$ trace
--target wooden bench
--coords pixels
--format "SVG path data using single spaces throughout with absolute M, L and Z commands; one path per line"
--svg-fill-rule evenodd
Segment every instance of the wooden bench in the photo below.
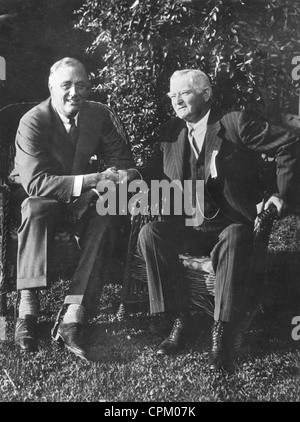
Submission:
M 258 259 L 264 262 L 261 268 L 261 272 L 257 272 L 257 277 L 261 277 L 264 287 L 262 301 L 268 306 L 278 304 L 278 300 L 293 302 L 300 304 L 300 209 L 293 209 L 293 211 L 278 221 L 272 214 L 264 213 L 259 229 L 264 225 L 264 230 L 257 235 L 254 262 Z M 119 314 L 120 319 L 125 315 L 126 310 L 134 309 L 137 304 L 148 304 L 149 300 L 145 262 L 143 257 L 139 255 L 136 249 L 138 234 L 142 226 L 151 220 L 151 216 L 137 216 L 133 218 L 126 262 Z M 199 307 L 209 315 L 213 317 L 214 303 L 214 290 L 215 276 L 212 270 L 210 256 L 194 256 L 180 253 L 179 258 L 182 268 L 184 280 L 187 284 L 190 303 Z M 284 296 L 278 298 L 279 290 L 286 292 Z
M 148 303 L 149 299 L 145 261 L 141 255 L 137 252 L 137 245 L 138 235 L 143 225 L 151 221 L 162 220 L 162 216 L 153 216 L 149 215 L 137 215 L 132 218 L 131 231 L 126 261 L 119 313 L 119 318 L 122 319 L 126 313 L 126 309 L 130 309 L 130 305 L 142 303 Z M 194 256 L 187 254 L 179 254 L 179 260 L 181 265 L 182 275 L 187 288 L 190 303 L 204 310 L 208 315 L 213 316 L 214 310 L 214 302 L 215 276 L 211 264 L 211 260 L 209 256 Z M 267 252 L 269 239 L 276 213 L 275 209 L 269 209 L 260 214 L 257 219 L 254 232 L 254 238 L 255 252 L 254 259 L 256 271 L 256 277 L 263 279 L 265 275 L 265 260 Z
M 266 211 L 259 215 L 254 230 L 253 280 L 261 285 L 260 299 L 255 308 L 248 312 L 242 327 L 242 331 L 247 331 L 250 327 L 253 319 L 259 310 L 266 312 L 279 305 L 288 305 L 294 315 L 299 315 L 300 305 L 300 208 L 293 208 L 284 218 L 277 220 L 271 211 Z M 137 241 L 139 232 L 143 225 L 150 221 L 161 219 L 161 216 L 137 215 L 132 218 L 131 231 L 124 273 L 123 286 L 121 296 L 121 302 L 118 313 L 119 320 L 124 321 L 129 313 L 149 308 L 149 296 L 145 260 L 137 253 Z M 181 265 L 183 280 L 187 287 L 190 305 L 199 309 L 211 317 L 214 313 L 214 290 L 215 276 L 212 270 L 210 256 L 194 256 L 180 254 L 179 258 Z M 251 281 L 246 288 L 251 288 Z M 242 342 L 236 344 L 238 349 Z

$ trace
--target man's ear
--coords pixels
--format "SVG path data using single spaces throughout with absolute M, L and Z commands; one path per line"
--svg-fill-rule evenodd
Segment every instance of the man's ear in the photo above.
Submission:
M 207 102 L 211 99 L 210 98 L 209 89 L 205 89 L 203 92 L 203 97 L 206 103 Z

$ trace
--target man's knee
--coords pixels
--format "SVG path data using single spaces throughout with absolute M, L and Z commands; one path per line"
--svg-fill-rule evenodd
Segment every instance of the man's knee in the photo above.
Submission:
M 144 249 L 146 245 L 152 244 L 152 240 L 154 236 L 159 230 L 159 222 L 149 222 L 142 227 L 139 233 L 138 242 L 138 247 Z
M 149 222 L 142 227 L 139 234 L 139 239 L 145 241 L 146 241 L 152 237 L 153 237 L 154 233 L 158 232 L 157 231 L 157 222 Z
M 49 214 L 57 212 L 59 209 L 59 204 L 57 200 L 39 197 L 27 197 L 22 203 L 21 207 L 22 215 L 28 218 L 40 218 Z
M 253 228 L 249 225 L 244 224 L 240 224 L 236 223 L 238 224 L 232 224 L 223 230 L 221 234 L 220 233 L 220 238 L 221 240 L 225 240 L 229 245 L 245 245 L 245 244 L 249 245 L 252 243 L 253 239 Z

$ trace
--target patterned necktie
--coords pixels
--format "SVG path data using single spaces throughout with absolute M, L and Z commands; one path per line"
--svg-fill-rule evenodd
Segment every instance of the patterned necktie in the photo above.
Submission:
M 195 133 L 194 129 L 191 129 L 190 131 L 190 135 L 192 139 L 192 144 L 196 152 L 196 157 L 198 158 L 200 154 L 200 152 L 199 147 L 193 134 Z
M 69 136 L 72 143 L 75 147 L 77 141 L 78 135 L 78 129 L 75 123 L 75 119 L 70 117 L 69 122 L 71 126 L 69 132 Z

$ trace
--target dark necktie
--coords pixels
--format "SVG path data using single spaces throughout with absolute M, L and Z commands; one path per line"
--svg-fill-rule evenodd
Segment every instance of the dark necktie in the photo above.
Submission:
M 75 147 L 77 141 L 78 135 L 78 129 L 75 123 L 75 119 L 74 118 L 70 118 L 69 121 L 71 126 L 69 132 L 69 136 L 72 143 Z

